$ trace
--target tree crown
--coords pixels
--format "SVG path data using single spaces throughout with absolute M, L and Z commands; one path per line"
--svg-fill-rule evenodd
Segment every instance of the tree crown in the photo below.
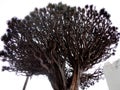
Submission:
M 60 3 L 58 4 L 49 4 L 47 7 L 38 9 L 37 8 L 22 20 L 14 17 L 7 23 L 8 25 L 7 33 L 3 35 L 1 39 L 4 43 L 4 50 L 0 51 L 0 55 L 4 58 L 1 60 L 9 62 L 9 66 L 3 66 L 3 70 L 14 71 L 20 73 L 24 73 L 28 75 L 36 75 L 43 74 L 47 75 L 49 74 L 52 67 L 57 62 L 64 72 L 68 82 L 69 81 L 75 69 L 76 65 L 78 65 L 78 66 L 82 72 L 84 72 L 93 67 L 93 65 L 106 60 L 112 55 L 114 55 L 115 51 L 115 47 L 117 46 L 119 39 L 119 34 L 117 30 L 117 27 L 113 26 L 111 20 L 110 21 L 110 16 L 105 9 L 100 9 L 102 10 L 98 11 L 92 6 L 94 5 L 87 5 L 83 8 L 77 7 L 72 7 L 68 6 L 65 4 Z M 81 77 L 80 78 L 80 84 L 82 88 L 87 87 L 90 85 L 94 84 L 94 80 L 98 80 L 100 75 L 102 75 L 102 70 L 98 70 L 91 74 L 82 73 Z

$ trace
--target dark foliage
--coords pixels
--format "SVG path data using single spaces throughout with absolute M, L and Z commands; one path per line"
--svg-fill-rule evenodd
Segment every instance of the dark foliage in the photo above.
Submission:
M 85 8 L 75 7 L 71 7 L 61 3 L 57 4 L 50 4 L 45 8 L 36 9 L 28 15 L 22 20 L 17 18 L 12 18 L 8 23 L 8 29 L 6 34 L 2 36 L 1 40 L 4 42 L 4 50 L 0 52 L 0 56 L 3 57 L 3 61 L 6 61 L 10 63 L 9 67 L 4 66 L 2 70 L 14 71 L 18 73 L 24 73 L 27 75 L 41 75 L 39 74 L 47 75 L 52 85 L 54 90 L 68 90 L 69 87 L 72 90 L 77 90 L 76 88 L 72 89 L 73 83 L 79 84 L 82 89 L 84 89 L 89 86 L 94 85 L 95 81 L 99 80 L 102 73 L 101 69 L 96 70 L 94 73 L 86 73 L 87 70 L 92 68 L 96 64 L 106 60 L 112 55 L 114 55 L 116 46 L 117 46 L 119 39 L 119 34 L 116 27 L 111 24 L 110 16 L 105 9 L 101 9 L 99 12 L 95 9 L 93 5 L 86 5 Z

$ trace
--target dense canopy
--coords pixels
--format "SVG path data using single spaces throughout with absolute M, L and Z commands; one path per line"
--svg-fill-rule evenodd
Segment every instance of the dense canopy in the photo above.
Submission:
M 49 79 L 54 90 L 77 90 L 79 85 L 83 89 L 92 85 L 93 85 L 96 80 L 98 81 L 102 73 L 101 69 L 98 69 L 92 73 L 86 73 L 87 70 L 91 69 L 94 65 L 103 61 L 107 60 L 110 56 L 115 54 L 115 49 L 118 43 L 119 39 L 119 34 L 117 30 L 117 27 L 113 26 L 111 21 L 110 16 L 104 8 L 99 11 L 97 11 L 93 5 L 87 5 L 83 8 L 79 7 L 71 7 L 61 3 L 57 4 L 52 4 L 50 3 L 47 7 L 38 9 L 37 8 L 23 19 L 13 18 L 7 23 L 8 25 L 7 33 L 3 35 L 1 39 L 4 43 L 4 50 L 0 51 L 0 55 L 3 59 L 1 60 L 9 62 L 9 66 L 3 66 L 3 70 L 14 71 L 18 73 L 22 73 L 26 75 L 47 75 Z

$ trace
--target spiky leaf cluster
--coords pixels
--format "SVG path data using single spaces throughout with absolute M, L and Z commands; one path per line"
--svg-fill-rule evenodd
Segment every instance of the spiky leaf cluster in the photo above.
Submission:
M 49 4 L 47 7 L 38 9 L 37 8 L 23 19 L 13 18 L 9 21 L 8 20 L 8 25 L 7 34 L 3 35 L 1 40 L 4 42 L 4 49 L 0 54 L 3 58 L 3 61 L 5 61 L 9 62 L 10 66 L 8 67 L 3 66 L 3 70 L 13 71 L 32 75 L 46 74 L 50 73 L 51 68 L 54 64 L 54 62 L 57 62 L 65 73 L 67 80 L 68 86 L 71 79 L 74 68 L 76 64 L 79 64 L 80 68 L 82 72 L 86 71 L 91 68 L 92 68 L 92 66 L 102 61 L 104 61 L 112 55 L 114 55 L 115 49 L 118 43 L 119 39 L 119 34 L 117 30 L 117 27 L 113 26 L 110 19 L 110 15 L 104 10 L 106 9 L 100 9 L 102 10 L 98 11 L 91 5 L 87 5 L 83 8 L 79 7 L 71 7 L 61 3 L 57 4 Z M 96 74 L 96 70 L 93 74 L 88 74 L 82 73 L 80 78 L 80 82 L 81 88 L 87 87 L 93 84 L 94 84 L 94 80 L 98 80 L 101 72 L 99 69 Z

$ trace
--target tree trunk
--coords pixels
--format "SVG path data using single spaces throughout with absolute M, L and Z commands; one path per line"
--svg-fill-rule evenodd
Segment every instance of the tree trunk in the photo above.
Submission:
M 66 83 L 65 76 L 63 72 L 64 71 L 61 71 L 59 67 L 55 64 L 51 69 L 51 72 L 48 76 L 49 81 L 50 81 L 53 88 L 53 90 L 67 90 L 66 87 Z
M 76 67 L 74 70 L 73 76 L 70 88 L 70 90 L 79 90 L 79 69 Z
M 77 65 L 74 69 L 74 71 L 73 76 L 70 87 L 67 87 L 67 83 L 65 82 L 67 82 L 65 77 L 66 76 L 62 77 L 62 74 L 58 67 L 57 66 L 53 68 L 52 69 L 52 70 L 50 74 L 48 76 L 49 81 L 50 81 L 53 88 L 53 90 L 79 90 L 78 85 L 79 87 L 79 69 Z

